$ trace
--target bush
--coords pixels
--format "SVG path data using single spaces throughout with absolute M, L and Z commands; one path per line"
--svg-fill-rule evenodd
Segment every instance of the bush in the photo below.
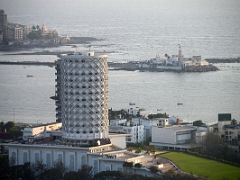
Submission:
M 141 168 L 142 166 L 142 164 L 138 163 L 137 162 L 134 166 L 138 168 Z
M 152 166 L 149 168 L 152 173 L 157 173 L 158 172 L 158 168 L 156 166 Z
M 137 153 L 141 153 L 141 149 L 138 149 L 134 152 Z
M 124 162 L 123 165 L 125 167 L 133 167 L 133 162 Z

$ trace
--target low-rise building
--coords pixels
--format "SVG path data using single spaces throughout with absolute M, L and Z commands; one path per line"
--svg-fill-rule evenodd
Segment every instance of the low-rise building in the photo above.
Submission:
M 36 137 L 44 133 L 45 133 L 58 130 L 58 129 L 62 128 L 62 123 L 54 123 L 56 122 L 53 123 L 38 125 L 31 127 L 27 127 L 23 129 L 23 140 L 28 140 L 30 138 Z
M 235 124 L 237 125 L 231 124 L 233 125 L 225 125 L 224 128 L 223 132 L 221 137 L 225 140 L 223 141 L 227 143 L 230 145 L 236 146 L 240 146 L 240 124 Z
M 110 125 L 109 130 L 111 132 L 120 133 L 124 133 L 129 135 L 126 138 L 126 143 L 130 144 L 135 143 L 140 143 L 144 142 L 145 139 L 144 134 L 144 127 L 143 125 L 131 124 L 128 123 L 124 124 L 114 125 Z
M 206 135 L 206 130 L 205 132 L 202 130 L 198 130 L 198 128 L 191 125 L 174 125 L 172 126 L 165 127 L 159 126 L 153 126 L 152 129 L 152 139 L 150 144 L 159 147 L 163 149 L 167 149 L 184 150 L 194 148 L 200 145 L 196 143 L 201 143 L 201 139 L 202 141 Z
M 93 174 L 103 171 L 123 171 L 123 164 L 126 160 L 128 162 L 139 163 L 141 160 L 141 156 L 135 154 L 123 149 L 118 148 L 110 144 L 100 146 L 92 147 L 82 147 L 66 146 L 53 143 L 48 144 L 7 144 L 9 151 L 10 165 L 22 165 L 25 163 L 30 162 L 31 165 L 35 165 L 41 163 L 48 168 L 54 167 L 58 162 L 62 162 L 68 171 L 76 171 L 80 169 L 83 165 L 87 165 L 93 167 Z

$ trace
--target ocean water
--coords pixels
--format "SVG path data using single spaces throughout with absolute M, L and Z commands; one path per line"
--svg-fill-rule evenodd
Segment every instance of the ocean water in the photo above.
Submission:
M 91 48 L 97 51 L 110 50 L 109 61 L 146 60 L 158 54 L 162 55 L 166 53 L 171 54 L 177 53 L 177 44 L 181 44 L 185 56 L 200 55 L 204 58 L 217 57 L 240 57 L 240 1 L 236 0 L 136 0 L 129 1 L 125 0 L 43 0 L 39 1 L 27 0 L 0 0 L 0 8 L 5 10 L 9 21 L 28 25 L 45 24 L 50 28 L 57 29 L 60 34 L 67 34 L 71 36 L 88 36 L 103 39 L 103 41 L 93 42 Z M 220 71 L 205 73 L 163 73 L 141 72 L 110 71 L 109 78 L 110 101 L 109 106 L 116 109 L 127 107 L 129 102 L 134 102 L 139 106 L 151 111 L 160 110 L 179 117 L 187 121 L 201 119 L 207 122 L 217 121 L 217 112 L 231 112 L 235 118 L 240 119 L 240 64 L 219 64 Z M 54 68 L 39 66 L 4 66 L 0 65 L 0 120 L 11 120 L 29 122 L 49 122 L 55 120 L 55 108 L 54 101 L 48 98 L 54 94 L 54 84 L 55 72 Z M 1 51 L 0 61 L 6 60 L 11 61 L 54 61 L 56 56 L 10 56 Z M 43 50 L 69 50 L 70 47 L 48 48 Z M 79 51 L 88 49 L 88 45 L 79 45 Z M 32 74 L 33 78 L 27 78 L 27 74 Z M 184 104 L 181 106 L 177 106 L 178 101 Z M 31 51 L 41 51 L 41 49 L 28 50 Z
M 111 60 L 145 60 L 158 54 L 162 55 L 166 53 L 172 54 L 177 52 L 177 44 L 181 44 L 183 48 L 183 52 L 186 56 L 201 55 L 206 58 L 209 57 L 235 57 L 240 56 L 240 25 L 239 21 L 240 15 L 240 0 L 138 0 L 60 0 L 43 0 L 39 1 L 31 0 L 0 0 L 0 6 L 8 15 L 9 21 L 30 25 L 37 24 L 41 25 L 45 24 L 51 28 L 57 29 L 60 34 L 67 34 L 71 36 L 87 36 L 105 39 L 105 41 L 94 43 L 93 48 L 98 49 L 102 49 L 115 51 L 116 53 L 110 55 Z

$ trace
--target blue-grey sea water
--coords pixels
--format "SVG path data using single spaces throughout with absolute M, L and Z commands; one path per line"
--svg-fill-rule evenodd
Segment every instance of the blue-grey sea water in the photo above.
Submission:
M 166 53 L 171 54 L 177 53 L 177 44 L 181 44 L 185 56 L 200 55 L 204 58 L 219 57 L 240 57 L 240 0 L 234 0 L 113 0 L 43 0 L 39 1 L 31 0 L 0 0 L 0 8 L 5 10 L 9 21 L 28 25 L 45 24 L 52 29 L 56 29 L 61 34 L 66 34 L 70 36 L 88 36 L 103 39 L 103 41 L 93 42 L 91 48 L 97 51 L 110 50 L 109 61 L 144 60 L 153 57 L 157 54 L 162 55 Z M 110 97 L 109 106 L 115 108 L 127 108 L 129 102 L 134 102 L 139 106 L 151 111 L 160 110 L 182 118 L 187 121 L 201 119 L 206 122 L 216 122 L 218 112 L 231 112 L 235 118 L 240 119 L 240 64 L 219 64 L 220 71 L 204 73 L 163 73 L 141 72 L 109 71 L 109 83 Z M 55 68 L 35 66 L 6 66 L 0 65 L 0 120 L 12 120 L 24 122 L 49 122 L 55 120 L 55 107 L 54 101 L 48 98 L 54 94 Z M 0 52 L 0 61 L 6 60 L 11 61 L 54 61 L 57 57 L 51 56 L 16 56 L 4 55 Z M 46 49 L 44 50 L 68 50 L 72 47 L 63 47 Z M 78 49 L 79 51 L 88 49 L 88 45 L 81 45 Z M 33 78 L 27 78 L 27 74 L 32 74 Z M 29 51 L 41 51 L 41 49 L 35 49 Z M 178 101 L 184 104 L 178 107 Z

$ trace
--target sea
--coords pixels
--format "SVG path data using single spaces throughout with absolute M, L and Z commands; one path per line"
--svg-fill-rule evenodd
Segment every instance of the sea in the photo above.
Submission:
M 0 9 L 4 9 L 8 16 L 8 21 L 28 25 L 47 25 L 49 29 L 56 29 L 61 35 L 91 37 L 102 39 L 88 44 L 82 44 L 75 48 L 68 46 L 50 48 L 25 50 L 20 52 L 51 51 L 61 51 L 65 50 L 84 51 L 91 50 L 108 52 L 109 60 L 114 62 L 139 61 L 150 59 L 157 55 L 162 56 L 166 53 L 170 55 L 177 54 L 179 44 L 181 44 L 184 56 L 189 57 L 200 54 L 204 58 L 229 58 L 240 57 L 240 0 L 234 0 L 111 0 L 43 0 L 39 1 L 31 0 L 0 0 Z M 198 73 L 146 72 L 120 71 L 109 71 L 109 108 L 117 109 L 128 108 L 130 102 L 150 113 L 165 112 L 189 122 L 196 120 L 201 120 L 209 124 L 216 122 L 218 113 L 232 113 L 233 118 L 240 120 L 240 64 L 217 64 L 220 70 L 216 72 Z M 33 123 L 43 123 L 55 121 L 55 102 L 49 97 L 55 95 L 55 71 L 53 67 L 42 66 L 0 65 L 0 121 L 9 121 Z M 57 56 L 35 55 L 9 55 L 9 52 L 0 52 L 0 61 L 55 61 Z M 10 53 L 20 53 L 16 51 Z

